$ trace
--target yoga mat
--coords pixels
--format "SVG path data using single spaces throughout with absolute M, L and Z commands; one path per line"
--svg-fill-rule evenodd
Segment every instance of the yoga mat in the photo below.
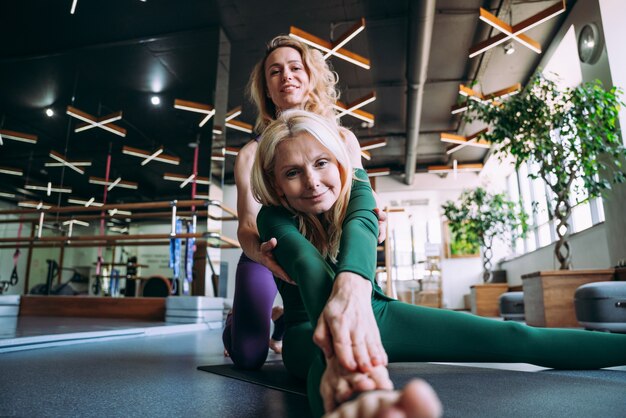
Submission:
M 589 371 L 556 371 L 526 372 L 484 368 L 423 363 L 394 363 L 389 366 L 391 376 L 395 386 L 400 389 L 412 378 L 419 377 L 429 382 L 436 390 L 444 406 L 444 417 L 578 417 L 585 418 L 593 416 L 606 418 L 626 416 L 626 371 L 601 370 Z M 305 396 L 305 384 L 288 374 L 281 362 L 267 362 L 260 371 L 244 371 L 236 369 L 231 365 L 202 366 L 197 369 L 280 390 Z
M 236 379 L 274 389 L 303 396 L 306 396 L 306 386 L 305 382 L 296 378 L 289 374 L 281 361 L 275 361 L 271 362 L 266 362 L 260 370 L 243 370 L 235 368 L 232 364 L 200 366 L 198 369 L 204 371 Z
M 575 418 L 602 417 L 626 417 L 626 371 L 599 370 L 585 371 L 554 371 L 528 372 L 460 366 L 420 363 L 395 363 L 390 366 L 390 373 L 396 387 L 401 387 L 413 377 L 420 377 L 429 382 L 437 392 L 444 406 L 444 417 L 562 417 Z

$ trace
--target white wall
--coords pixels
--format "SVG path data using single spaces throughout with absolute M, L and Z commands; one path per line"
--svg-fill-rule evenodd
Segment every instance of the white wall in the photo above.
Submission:
M 479 258 L 456 258 L 454 259 L 443 259 L 441 264 L 442 276 L 442 287 L 443 307 L 450 309 L 465 309 L 464 295 L 469 294 L 471 285 L 483 283 L 482 276 L 482 264 Z
M 626 26 L 623 21 L 626 16 L 626 3 L 621 0 L 599 0 L 599 6 L 603 24 L 603 30 L 608 56 L 608 64 L 613 85 L 618 86 L 626 92 L 626 49 L 623 42 L 626 38 Z M 607 235 L 611 265 L 615 265 L 618 261 L 626 259 L 626 219 L 624 207 L 626 207 L 626 184 L 615 186 L 610 196 L 605 197 L 604 202 L 607 230 L 612 232 Z M 622 139 L 626 145 L 626 107 L 623 106 L 620 112 L 620 120 Z M 622 96 L 622 100 L 626 102 L 626 96 Z
M 602 269 L 609 268 L 611 265 L 606 237 L 606 227 L 605 223 L 600 223 L 591 228 L 572 235 L 569 240 L 573 263 L 573 268 L 578 269 L 593 269 L 597 268 Z M 511 260 L 502 262 L 500 268 L 507 271 L 507 279 L 510 286 L 522 285 L 521 275 L 543 270 L 556 270 L 559 268 L 554 255 L 554 243 Z

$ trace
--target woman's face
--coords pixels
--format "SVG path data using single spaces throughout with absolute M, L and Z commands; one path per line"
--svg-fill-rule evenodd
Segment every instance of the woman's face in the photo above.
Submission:
M 310 134 L 306 133 L 301 133 L 292 138 L 282 142 L 277 147 L 275 157 L 275 186 L 278 194 L 284 197 L 292 208 L 299 212 L 317 215 L 329 211 L 339 197 L 341 186 L 340 172 L 338 162 L 332 153 Z
M 285 110 L 295 108 L 303 108 L 308 98 L 309 81 L 309 77 L 305 69 L 300 53 L 296 50 L 290 47 L 280 47 L 269 54 L 266 60 L 264 69 L 268 95 L 276 106 L 278 110 Z

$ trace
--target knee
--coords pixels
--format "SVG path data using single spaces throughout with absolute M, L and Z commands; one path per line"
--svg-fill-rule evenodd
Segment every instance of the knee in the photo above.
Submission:
M 234 349 L 230 354 L 233 363 L 237 368 L 247 370 L 259 370 L 263 365 L 267 357 L 269 347 L 267 346 L 262 349 L 244 349 Z

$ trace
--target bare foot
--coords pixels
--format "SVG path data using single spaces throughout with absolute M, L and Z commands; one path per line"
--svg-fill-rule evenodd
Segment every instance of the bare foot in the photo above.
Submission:
M 378 390 L 393 390 L 393 384 L 390 379 L 386 366 L 376 366 L 366 373 L 348 371 L 340 365 L 338 357 L 326 358 L 327 365 L 321 380 L 320 387 L 320 392 L 323 398 L 325 411 L 329 412 L 335 409 L 339 405 L 345 402 L 357 393 Z
M 272 308 L 271 317 L 272 321 L 276 321 L 284 312 L 284 310 L 282 306 L 275 306 Z
M 402 391 L 373 391 L 362 394 L 356 399 L 341 405 L 331 413 L 325 415 L 324 418 L 437 418 L 442 416 L 442 405 L 435 392 L 429 384 L 419 379 L 414 379 L 406 385 Z
M 282 352 L 282 345 L 283 345 L 282 341 L 278 341 L 273 339 L 270 339 L 269 344 L 269 348 L 270 346 L 271 350 L 278 354 L 281 354 Z

